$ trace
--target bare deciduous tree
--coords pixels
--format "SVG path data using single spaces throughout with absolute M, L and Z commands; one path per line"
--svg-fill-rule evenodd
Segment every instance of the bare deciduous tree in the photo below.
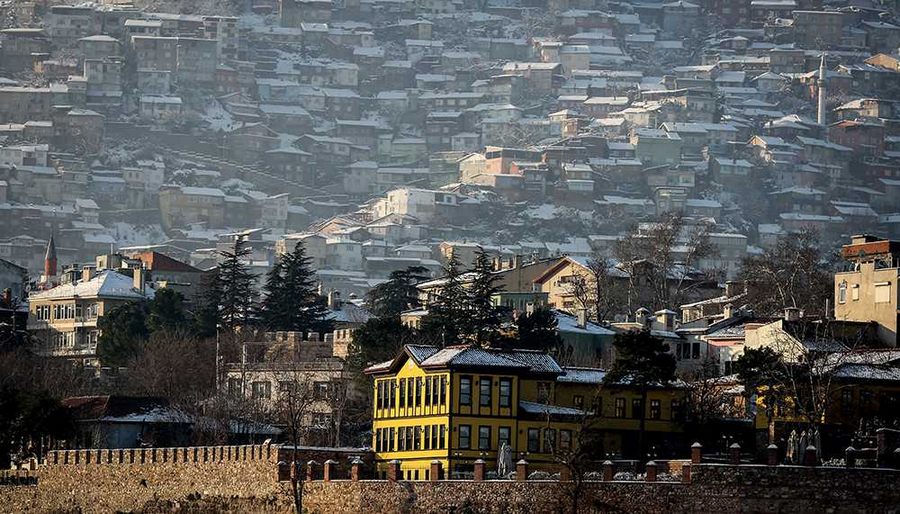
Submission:
M 574 276 L 569 283 L 569 291 L 578 303 L 580 308 L 588 312 L 593 320 L 600 322 L 607 320 L 614 314 L 620 313 L 625 297 L 624 292 L 620 287 L 616 287 L 614 276 L 617 272 L 612 261 L 606 257 L 596 253 L 586 263 L 586 275 L 579 274 Z
M 716 420 L 733 418 L 736 414 L 733 409 L 732 397 L 719 381 L 717 360 L 705 359 L 698 368 L 682 377 L 688 385 L 688 394 L 686 398 L 686 405 L 689 421 L 695 428 L 701 440 L 704 440 L 706 435 L 710 434 L 710 423 Z
M 758 396 L 758 401 L 766 410 L 770 443 L 775 441 L 775 420 L 779 417 L 805 424 L 811 429 L 816 428 L 826 420 L 826 415 L 843 387 L 836 379 L 839 368 L 844 364 L 857 358 L 865 336 L 865 329 L 847 326 L 829 321 L 803 321 L 786 323 L 775 331 L 764 347 L 745 351 L 744 355 L 737 361 L 738 374 L 747 389 L 745 394 L 749 397 Z
M 300 464 L 297 458 L 297 450 L 307 439 L 312 428 L 312 416 L 316 405 L 319 401 L 313 386 L 302 372 L 294 370 L 277 372 L 278 395 L 274 405 L 274 414 L 281 423 L 285 427 L 287 438 L 293 448 L 291 463 L 292 470 L 298 470 L 291 473 L 291 483 L 296 513 L 302 513 L 302 476 L 298 469 Z
M 767 315 L 775 315 L 783 313 L 785 308 L 798 308 L 809 314 L 826 314 L 825 309 L 826 302 L 832 295 L 832 259 L 821 254 L 818 234 L 813 231 L 804 231 L 782 237 L 773 248 L 767 249 L 763 255 L 749 257 L 744 261 L 740 275 L 742 280 L 747 284 L 748 300 L 758 314 Z
M 175 404 L 187 407 L 193 407 L 215 392 L 215 368 L 210 365 L 214 360 L 215 347 L 213 342 L 197 340 L 186 330 L 160 330 L 153 333 L 148 341 L 144 342 L 137 356 L 129 365 L 127 388 L 135 394 L 165 397 Z
M 602 414 L 585 408 L 578 417 L 579 428 L 574 431 L 573 440 L 566 442 L 561 440 L 561 436 L 557 436 L 553 443 L 551 450 L 554 461 L 566 470 L 570 480 L 569 484 L 561 484 L 569 500 L 569 512 L 577 514 L 580 506 L 584 499 L 584 484 L 587 474 L 592 468 L 595 463 L 595 456 L 602 454 L 601 444 L 598 433 L 593 427 Z M 590 406 L 599 405 L 598 399 L 602 392 L 602 384 L 595 391 Z M 550 429 L 550 418 L 548 414 L 546 422 L 546 429 Z
M 717 248 L 711 243 L 709 226 L 705 224 L 689 224 L 684 216 L 679 213 L 666 213 L 657 222 L 641 227 L 635 227 L 616 245 L 615 254 L 624 270 L 629 274 L 628 306 L 631 312 L 637 307 L 636 302 L 648 301 L 653 309 L 672 308 L 683 303 L 688 293 L 713 278 L 714 273 L 696 274 L 694 269 L 702 259 L 717 255 Z

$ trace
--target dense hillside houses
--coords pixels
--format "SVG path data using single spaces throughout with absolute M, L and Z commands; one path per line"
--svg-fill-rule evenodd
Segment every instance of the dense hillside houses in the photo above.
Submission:
M 801 464 L 811 445 L 814 464 L 848 462 L 877 455 L 873 465 L 893 465 L 900 396 L 898 261 L 900 252 L 900 5 L 883 1 L 756 0 L 392 1 L 269 0 L 104 2 L 0 2 L 0 368 L 0 393 L 15 423 L 0 426 L 0 467 L 38 467 L 52 450 L 275 443 L 293 447 L 279 474 L 299 498 L 297 456 L 315 447 L 322 461 L 353 455 L 372 477 L 397 480 L 467 479 L 489 469 L 505 480 L 520 459 L 548 477 L 608 473 L 607 459 L 637 478 L 651 459 L 672 474 L 683 473 L 673 459 L 697 441 L 713 459 Z

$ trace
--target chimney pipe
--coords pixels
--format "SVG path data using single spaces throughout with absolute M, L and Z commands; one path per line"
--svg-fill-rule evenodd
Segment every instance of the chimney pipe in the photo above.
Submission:
M 787 307 L 784 311 L 784 321 L 798 321 L 801 316 L 801 312 L 799 308 L 793 307 Z
M 133 288 L 137 290 L 142 294 L 144 294 L 145 290 L 144 269 L 140 266 L 133 269 Z
M 336 310 L 340 308 L 342 304 L 341 297 L 341 293 L 338 291 L 333 291 L 333 290 L 328 293 L 328 305 L 330 310 Z

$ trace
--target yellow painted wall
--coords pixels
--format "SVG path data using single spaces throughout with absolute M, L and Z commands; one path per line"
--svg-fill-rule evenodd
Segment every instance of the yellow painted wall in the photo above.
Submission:
M 376 459 L 381 463 L 378 470 L 383 471 L 384 463 L 398 458 L 404 462 L 403 470 L 420 470 L 420 480 L 425 478 L 424 470 L 429 469 L 431 461 L 435 459 L 441 460 L 445 465 L 449 450 L 450 428 L 449 424 L 450 374 L 446 371 L 431 373 L 419 368 L 411 359 L 393 376 L 375 379 L 373 434 L 372 446 L 376 451 Z M 418 449 L 399 450 L 401 428 L 412 428 L 415 437 L 415 427 L 419 427 Z M 432 448 L 432 439 L 425 441 L 425 426 L 438 428 L 443 426 L 445 431 L 443 448 Z M 379 430 L 387 429 L 388 437 L 393 427 L 393 451 L 381 451 L 377 443 Z M 394 401 L 390 404 L 388 396 L 379 393 L 387 390 L 391 383 L 394 388 Z M 437 402 L 431 401 L 435 398 L 432 388 L 438 386 Z M 413 389 L 412 403 L 408 390 L 411 384 Z M 418 396 L 415 391 L 417 382 L 421 392 Z M 402 391 L 404 397 L 403 401 L 399 400 Z M 383 407 L 382 401 L 388 401 L 387 405 Z M 443 381 L 443 395 L 440 394 Z M 430 386 L 425 386 L 426 382 L 430 382 Z
M 475 416 L 515 417 L 518 413 L 519 390 L 520 384 L 517 376 L 505 374 L 497 375 L 478 373 L 456 372 L 452 374 L 452 389 L 453 393 L 452 402 L 454 415 Z M 500 407 L 500 380 L 508 380 L 511 385 L 511 398 L 508 407 Z M 464 377 L 471 378 L 471 400 L 468 405 L 460 403 L 461 382 Z M 481 386 L 482 382 L 490 382 L 491 386 L 490 405 L 481 405 Z
M 576 421 L 549 421 L 545 419 L 527 419 L 518 406 L 520 400 L 539 402 L 539 389 L 547 390 L 549 403 L 556 406 L 590 409 L 599 386 L 587 384 L 558 383 L 552 380 L 524 378 L 513 375 L 441 370 L 429 371 L 421 369 L 411 360 L 407 360 L 395 375 L 376 377 L 373 447 L 376 451 L 376 462 L 379 473 L 383 473 L 389 460 L 400 460 L 404 479 L 426 479 L 432 460 L 439 460 L 447 473 L 463 468 L 471 469 L 472 462 L 480 458 L 487 462 L 489 469 L 495 466 L 502 428 L 509 429 L 509 441 L 515 461 L 525 457 L 536 469 L 553 470 L 559 468 L 547 439 L 548 429 L 554 434 L 557 451 L 567 438 L 572 446 L 576 445 L 581 423 Z M 601 417 L 591 422 L 591 428 L 611 432 L 605 435 L 605 448 L 621 449 L 621 432 L 638 430 L 639 420 L 633 417 L 632 400 L 641 398 L 636 390 L 607 388 L 601 390 Z M 674 418 L 672 400 L 683 402 L 683 392 L 678 390 L 651 390 L 645 407 L 647 432 L 673 432 L 681 430 L 680 422 Z M 435 405 L 424 405 L 424 401 L 400 407 L 400 381 L 413 382 L 433 378 L 447 381 L 442 401 Z M 411 449 L 400 450 L 400 429 L 419 427 L 419 443 Z M 445 442 L 435 449 L 425 442 L 425 427 L 446 427 Z M 467 405 L 460 401 L 461 383 L 465 379 L 471 380 L 471 398 Z M 501 406 L 500 380 L 508 380 L 510 385 L 509 406 Z M 615 417 L 615 398 L 622 398 L 625 402 L 624 418 Z M 482 406 L 481 397 L 482 384 L 490 384 L 490 401 Z M 389 397 L 388 391 L 391 383 L 395 384 L 394 402 L 384 406 L 381 397 Z M 659 401 L 659 419 L 649 419 L 653 400 Z M 481 429 L 489 430 L 488 445 L 480 445 Z M 390 439 L 393 450 L 378 444 L 382 436 Z M 468 445 L 460 438 L 465 426 L 469 429 Z M 529 434 L 538 436 L 529 448 Z M 575 402 L 576 395 L 583 398 L 580 405 Z

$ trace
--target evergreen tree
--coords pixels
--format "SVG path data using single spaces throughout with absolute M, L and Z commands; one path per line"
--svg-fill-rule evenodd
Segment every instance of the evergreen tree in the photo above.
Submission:
M 290 304 L 286 295 L 284 260 L 283 256 L 279 256 L 273 266 L 267 273 L 264 288 L 264 296 L 261 307 L 260 314 L 260 320 L 265 328 L 271 330 L 276 330 L 280 327 L 284 326 Z
M 10 456 L 18 452 L 36 451 L 39 456 L 45 440 L 49 437 L 66 440 L 76 433 L 71 411 L 64 407 L 59 400 L 43 390 L 29 390 L 16 383 L 0 383 L 0 469 L 8 469 L 12 463 Z M 29 449 L 29 443 L 35 444 Z
M 615 359 L 613 365 L 604 378 L 604 384 L 612 386 L 626 384 L 638 390 L 641 397 L 641 412 L 637 414 L 639 421 L 638 458 L 645 458 L 644 441 L 648 390 L 654 387 L 662 387 L 668 385 L 675 377 L 676 362 L 666 343 L 661 339 L 653 335 L 647 330 L 618 333 L 614 339 Z
M 304 244 L 298 243 L 292 252 L 281 256 L 278 262 L 268 274 L 265 288 L 266 297 L 262 307 L 262 318 L 268 330 L 278 330 L 306 332 L 312 331 L 325 332 L 331 330 L 330 314 L 326 298 L 317 292 L 315 273 L 311 266 L 313 260 L 306 255 Z
M 198 338 L 210 338 L 216 335 L 216 330 L 221 321 L 219 314 L 222 296 L 222 291 L 221 282 L 219 278 L 219 270 L 216 268 L 204 274 L 200 282 L 200 289 L 197 299 L 197 307 L 193 315 L 194 332 Z
M 97 351 L 98 358 L 106 366 L 125 366 L 132 358 L 138 354 L 143 343 L 150 336 L 146 321 L 148 308 L 144 302 L 130 302 L 114 308 L 98 319 L 97 325 L 101 333 L 98 340 Z
M 237 328 L 248 324 L 252 322 L 256 296 L 254 285 L 254 277 L 245 261 L 249 258 L 252 251 L 243 236 L 236 236 L 232 251 L 223 251 L 219 253 L 222 258 L 218 271 L 221 295 L 219 309 L 219 319 L 223 328 L 233 332 Z
M 557 320 L 555 314 L 549 308 L 539 308 L 530 313 L 521 314 L 516 318 L 517 338 L 513 341 L 517 348 L 529 349 L 552 352 L 555 356 L 562 347 L 562 340 L 559 334 Z
M 292 307 L 289 311 L 289 330 L 326 332 L 331 330 L 330 312 L 327 303 L 327 298 L 318 293 L 317 280 L 312 264 L 312 258 L 306 255 L 305 247 L 302 243 L 298 243 L 288 258 L 285 264 L 285 285 Z
M 474 268 L 474 277 L 468 289 L 469 320 L 471 332 L 470 336 L 474 344 L 481 346 L 487 345 L 497 337 L 501 323 L 500 310 L 493 304 L 493 296 L 502 291 L 502 287 L 496 286 L 497 276 L 493 272 L 491 257 L 480 247 L 477 252 Z
M 387 317 L 373 317 L 352 333 L 353 337 L 349 350 L 350 356 L 348 360 L 351 370 L 361 371 L 370 365 L 392 359 L 397 355 L 405 344 L 413 344 L 417 341 L 415 331 L 400 322 L 399 318 Z
M 761 397 L 757 401 L 764 409 L 766 418 L 769 443 L 774 442 L 775 426 L 775 413 L 785 402 L 786 396 L 783 385 L 791 382 L 791 378 L 781 357 L 776 351 L 769 347 L 747 348 L 734 364 L 734 369 L 739 381 L 744 387 L 744 392 L 748 403 L 753 401 L 757 395 Z
M 388 281 L 372 288 L 368 294 L 366 300 L 368 310 L 374 317 L 396 317 L 406 310 L 420 306 L 416 284 L 425 279 L 426 268 L 419 266 L 413 266 L 403 270 L 398 270 L 391 272 Z
M 165 330 L 174 331 L 184 329 L 187 325 L 187 319 L 184 308 L 184 298 L 182 294 L 170 288 L 162 288 L 155 291 L 154 299 L 149 303 L 149 313 L 146 321 L 148 330 L 152 332 Z
M 464 284 L 460 262 L 456 253 L 451 253 L 448 263 L 444 268 L 444 282 L 434 302 L 428 306 L 428 313 L 422 321 L 422 331 L 427 333 L 442 346 L 457 344 L 465 340 L 466 336 L 471 332 L 469 297 Z

